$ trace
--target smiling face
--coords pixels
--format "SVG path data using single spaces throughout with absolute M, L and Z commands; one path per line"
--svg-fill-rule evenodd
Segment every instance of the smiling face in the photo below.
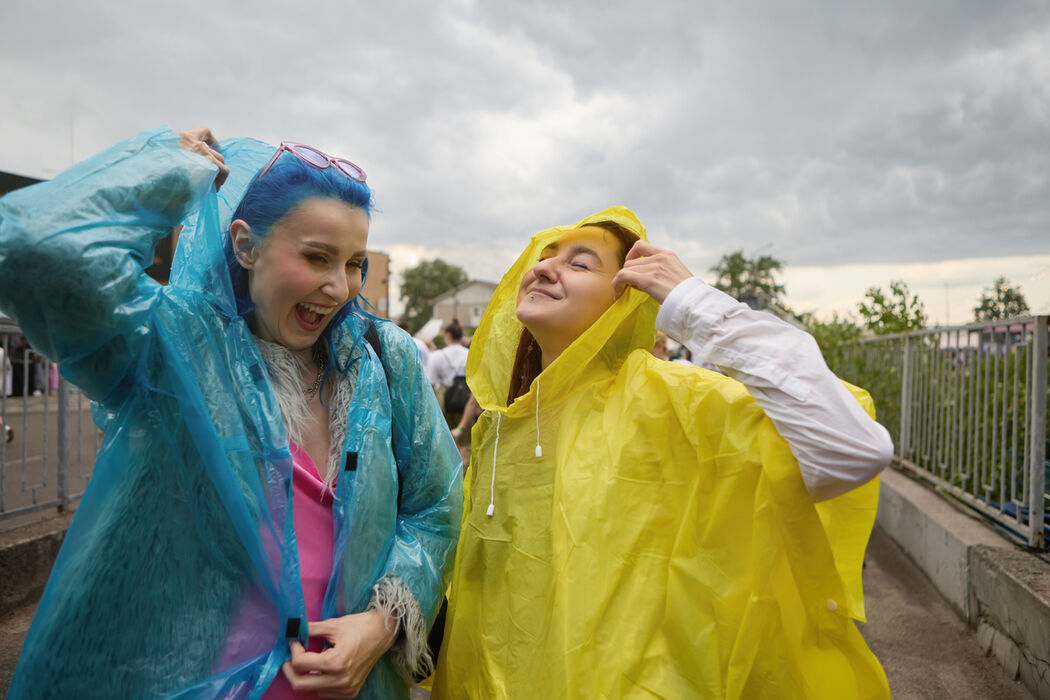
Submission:
M 266 236 L 253 241 L 251 229 L 241 219 L 232 223 L 231 230 L 240 264 L 249 270 L 249 293 L 254 306 L 251 324 L 253 332 L 264 340 L 278 343 L 294 351 L 309 351 L 338 310 L 357 295 L 362 285 L 362 267 L 365 261 L 369 221 L 364 211 L 333 199 L 316 198 L 305 200 L 271 226 Z
M 523 278 L 517 298 L 517 317 L 533 335 L 543 352 L 543 366 L 547 365 L 598 319 L 615 299 L 612 281 L 621 266 L 622 245 L 616 237 L 599 227 L 585 226 L 570 232 L 543 250 L 539 261 Z

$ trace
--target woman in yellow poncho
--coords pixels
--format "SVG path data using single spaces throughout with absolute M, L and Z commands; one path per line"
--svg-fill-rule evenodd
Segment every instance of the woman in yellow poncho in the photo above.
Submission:
M 697 698 L 888 697 L 885 675 L 852 622 L 864 617 L 860 572 L 877 500 L 877 472 L 889 462 L 893 447 L 885 430 L 871 419 L 868 394 L 841 383 L 827 370 L 811 337 L 768 314 L 755 312 L 692 277 L 673 254 L 645 242 L 645 230 L 632 212 L 618 206 L 568 226 L 542 231 L 504 277 L 474 338 L 467 367 L 469 385 L 485 412 L 473 430 L 473 454 L 445 633 L 434 689 L 434 698 Z M 715 362 L 727 375 L 659 360 L 650 355 L 656 326 L 689 347 L 697 361 Z

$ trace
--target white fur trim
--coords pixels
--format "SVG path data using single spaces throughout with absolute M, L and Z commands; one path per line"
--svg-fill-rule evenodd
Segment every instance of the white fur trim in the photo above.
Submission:
M 397 575 L 387 574 L 380 578 L 373 587 L 372 599 L 367 609 L 379 609 L 386 615 L 388 620 L 398 625 L 398 636 L 390 652 L 391 660 L 395 667 L 406 679 L 415 680 L 425 678 L 434 672 L 434 662 L 427 643 L 427 630 L 425 620 L 420 607 L 410 589 Z
M 282 416 L 288 438 L 302 447 L 304 430 L 313 419 L 308 406 L 308 401 L 303 392 L 302 378 L 304 362 L 297 354 L 279 344 L 254 338 L 265 361 Z M 326 381 L 333 384 L 329 405 L 329 427 L 330 445 L 327 468 L 324 474 L 324 483 L 327 488 L 332 489 L 341 463 L 344 446 L 346 422 L 356 382 L 356 371 L 345 375 L 332 365 Z
M 333 484 L 339 472 L 345 447 L 346 425 L 350 407 L 353 399 L 354 389 L 356 385 L 357 367 L 353 365 L 349 374 L 344 374 L 334 367 L 329 375 L 329 381 L 334 381 L 334 386 L 329 401 L 329 422 L 330 444 L 328 460 L 328 471 L 324 478 L 325 483 L 328 488 L 334 488 Z
M 304 429 L 312 419 L 308 407 L 308 402 L 302 390 L 302 375 L 305 364 L 300 357 L 280 344 L 266 341 L 256 337 L 255 341 L 266 364 L 274 391 L 283 417 L 287 436 L 293 442 L 302 446 Z

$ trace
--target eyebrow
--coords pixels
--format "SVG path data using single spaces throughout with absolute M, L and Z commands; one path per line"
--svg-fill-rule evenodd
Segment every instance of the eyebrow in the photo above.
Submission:
M 334 255 L 338 253 L 338 248 L 330 244 L 324 242 L 307 240 L 303 241 L 303 245 L 324 251 Z
M 597 251 L 591 248 L 581 244 L 573 244 L 569 249 L 569 255 L 582 254 L 587 254 L 595 258 L 599 264 L 603 261 Z M 548 245 L 541 252 L 541 254 L 550 251 L 556 254 L 560 251 L 560 244 L 556 242 Z
M 338 255 L 339 249 L 335 246 L 325 242 L 308 240 L 303 242 L 303 245 L 309 247 L 321 250 L 332 255 Z M 352 254 L 350 257 L 367 256 L 367 250 L 361 250 Z

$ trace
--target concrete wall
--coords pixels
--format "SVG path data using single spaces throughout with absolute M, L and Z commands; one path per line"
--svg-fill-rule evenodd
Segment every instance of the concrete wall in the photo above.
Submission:
M 41 595 L 73 514 L 53 515 L 45 521 L 6 532 L 0 532 L 0 618 L 4 617 L 20 606 L 37 601 Z

